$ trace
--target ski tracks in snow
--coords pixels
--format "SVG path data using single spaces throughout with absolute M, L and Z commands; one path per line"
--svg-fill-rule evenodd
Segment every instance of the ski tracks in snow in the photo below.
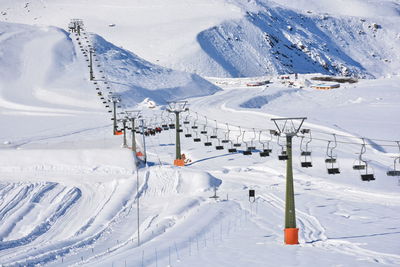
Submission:
M 330 251 L 347 254 L 358 258 L 361 260 L 384 264 L 394 265 L 398 266 L 400 263 L 400 256 L 394 254 L 384 253 L 362 248 L 363 243 L 353 243 L 345 240 L 335 239 L 331 239 L 325 234 L 326 230 L 319 220 L 314 216 L 298 209 L 296 209 L 296 215 L 300 230 L 299 232 L 300 236 L 300 242 L 302 246 L 311 246 L 321 248 Z M 285 204 L 283 200 L 271 193 L 263 194 L 259 197 L 263 199 L 274 208 L 279 210 L 284 213 L 285 209 Z

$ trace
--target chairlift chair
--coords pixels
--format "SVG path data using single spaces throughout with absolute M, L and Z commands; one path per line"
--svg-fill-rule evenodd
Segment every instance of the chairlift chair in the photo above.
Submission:
M 196 111 L 196 119 L 194 121 L 192 126 L 190 127 L 193 129 L 198 129 L 198 128 L 197 124 L 196 124 L 198 120 L 198 115 Z
M 219 139 L 219 144 L 215 147 L 217 151 L 218 150 L 223 150 L 224 148 L 224 146 L 220 144 L 220 140 Z
M 237 153 L 237 150 L 234 146 L 233 142 L 231 141 L 230 140 L 231 146 L 228 150 L 229 153 Z
M 308 145 L 311 143 L 312 139 L 311 133 L 310 129 L 302 129 L 301 132 L 304 135 L 302 136 L 301 137 L 300 147 L 301 153 L 301 157 L 305 157 L 300 160 L 301 162 L 301 167 L 306 168 L 308 168 L 313 167 L 311 159 L 311 152 L 309 149 Z M 304 143 L 305 134 L 308 134 L 308 140 L 305 142 Z
M 238 125 L 239 129 L 239 134 L 240 135 L 236 136 L 236 143 L 233 144 L 234 147 L 241 147 L 241 143 L 239 143 L 239 139 L 242 135 L 241 127 L 239 126 Z
M 328 174 L 334 175 L 336 174 L 340 174 L 340 170 L 337 164 L 336 156 L 333 155 L 333 151 L 337 146 L 336 136 L 334 133 L 334 139 L 333 146 L 329 145 L 333 142 L 332 141 L 328 141 L 327 149 L 326 153 L 327 157 L 325 160 L 327 170 Z
M 287 150 L 286 152 L 285 147 L 285 145 L 280 143 L 279 140 L 280 140 L 280 136 L 278 134 L 278 138 L 277 142 L 280 147 L 281 145 L 281 152 L 278 156 L 278 158 L 280 161 L 284 161 L 288 160 Z
M 198 132 L 197 131 L 193 132 L 195 133 L 195 137 L 193 139 L 194 142 L 201 142 L 201 138 L 198 136 Z
M 215 128 L 213 130 L 213 135 L 210 136 L 211 139 L 217 139 L 218 137 L 218 124 L 216 120 L 215 119 L 215 124 L 216 124 Z
M 394 162 L 394 166 L 392 170 L 387 171 L 387 176 L 400 176 L 400 170 L 397 169 L 396 164 L 397 166 L 396 162 L 398 161 L 400 165 L 400 157 L 397 158 L 395 158 Z
M 203 124 L 203 129 L 199 132 L 202 134 L 207 134 L 207 129 L 206 131 L 207 125 L 208 123 L 207 118 L 208 117 L 204 116 L 205 117 L 205 121 L 206 121 L 204 125 Z
M 209 141 L 209 137 L 207 136 L 206 135 L 207 139 L 207 140 L 204 144 L 204 146 L 212 146 L 212 142 Z
M 226 123 L 227 128 L 227 132 L 225 132 L 224 137 L 224 138 L 221 142 L 221 143 L 225 144 L 230 142 L 230 136 L 229 138 L 230 132 L 229 125 Z
M 400 166 L 400 155 L 397 157 L 395 157 L 393 167 L 394 168 L 386 172 L 387 176 L 400 176 L 400 171 L 397 166 L 399 166 L 396 164 L 399 164 Z M 399 154 L 400 152 L 400 141 L 396 141 L 397 144 L 399 149 Z M 400 179 L 399 181 L 399 186 L 400 184 Z

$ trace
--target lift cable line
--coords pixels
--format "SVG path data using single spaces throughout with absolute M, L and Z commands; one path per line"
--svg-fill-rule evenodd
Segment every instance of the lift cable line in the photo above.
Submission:
M 346 135 L 329 132 L 322 131 L 309 127 L 314 133 L 318 133 L 322 134 L 329 135 L 335 134 L 337 137 L 341 137 L 355 139 L 361 140 L 363 139 L 368 140 L 372 142 L 374 141 L 379 142 L 394 143 L 396 143 L 392 145 L 390 144 L 379 144 L 379 146 L 386 147 L 397 147 L 397 140 L 380 139 L 364 137 L 359 137 L 350 135 Z M 232 132 L 242 131 L 238 128 L 243 128 L 254 129 L 250 127 L 238 126 L 240 125 L 228 124 L 232 127 L 236 127 L 239 130 L 235 130 L 231 129 L 231 133 Z M 361 143 L 337 140 L 337 143 L 348 144 L 360 145 Z M 313 137 L 314 140 L 321 141 L 330 141 L 327 139 L 321 138 L 317 138 Z M 259 131 L 267 131 L 272 129 L 258 128 L 253 128 Z M 374 146 L 374 144 L 372 144 L 366 143 L 367 146 Z M 220 122 L 217 122 L 221 124 L 227 124 L 224 122 L 225 123 Z M 203 125 L 202 123 L 198 123 L 198 124 Z M 204 115 L 199 114 L 203 117 Z
M 308 118 L 304 117 L 297 118 L 283 118 L 271 119 L 275 124 L 277 128 L 277 133 L 280 137 L 282 135 L 286 136 L 286 153 L 287 157 L 286 164 L 286 189 L 285 212 L 285 226 L 284 233 L 285 235 L 284 240 L 285 244 L 289 245 L 293 245 L 298 244 L 298 232 L 299 230 L 296 226 L 295 206 L 294 191 L 293 177 L 292 156 L 292 141 L 293 137 L 297 135 L 301 128 L 304 122 Z M 295 125 L 295 120 L 300 122 L 298 126 Z

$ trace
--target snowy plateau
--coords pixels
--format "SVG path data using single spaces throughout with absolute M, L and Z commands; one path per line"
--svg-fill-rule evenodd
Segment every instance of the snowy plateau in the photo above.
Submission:
M 400 266 L 400 0 L 46 0 L 0 0 L 0 266 L 183 266 L 187 267 L 222 266 Z M 287 244 L 285 229 L 298 228 L 298 244 Z M 176 142 L 177 126 L 175 113 L 167 110 L 180 111 L 180 154 Z M 291 161 L 294 191 L 291 195 L 287 167 Z M 270 119 L 305 118 L 304 123 L 299 119 L 274 121 Z M 294 224 L 285 222 L 285 218 L 295 218 Z M 293 198 L 296 207 L 286 207 Z

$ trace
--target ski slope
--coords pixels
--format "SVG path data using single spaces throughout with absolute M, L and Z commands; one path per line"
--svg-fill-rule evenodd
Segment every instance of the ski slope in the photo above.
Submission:
M 94 8 L 91 1 L 34 1 L 26 2 L 3 0 L 0 11 L 7 10 L 0 23 L 0 122 L 3 126 L 0 138 L 0 265 L 5 266 L 271 266 L 394 266 L 400 265 L 399 224 L 400 215 L 399 178 L 386 176 L 400 150 L 395 141 L 399 140 L 400 125 L 396 117 L 399 112 L 399 77 L 393 70 L 397 65 L 384 65 L 380 59 L 358 60 L 364 64 L 352 74 L 381 77 L 377 79 L 359 79 L 357 83 L 342 83 L 338 89 L 324 91 L 311 88 L 320 66 L 300 61 L 308 73 L 283 79 L 278 74 L 296 70 L 282 67 L 282 61 L 271 61 L 278 71 L 252 67 L 240 69 L 250 56 L 233 45 L 215 58 L 207 57 L 202 42 L 218 36 L 228 28 L 247 25 L 241 29 L 249 45 L 254 44 L 254 28 L 250 27 L 248 11 L 268 21 L 266 10 L 283 17 L 290 11 L 301 13 L 310 22 L 320 16 L 317 12 L 333 14 L 327 21 L 343 28 L 348 17 L 353 24 L 361 16 L 385 22 L 381 42 L 375 49 L 384 51 L 385 45 L 396 47 L 395 28 L 387 31 L 388 24 L 398 21 L 398 1 L 349 1 L 356 9 L 341 9 L 324 1 L 313 1 L 314 9 L 305 8 L 306 1 L 189 1 L 167 4 L 163 1 L 99 1 Z M 184 167 L 175 167 L 175 132 L 170 129 L 146 138 L 147 164 L 136 160 L 129 149 L 122 146 L 122 136 L 113 136 L 108 95 L 117 93 L 122 97 L 117 113 L 139 108 L 148 127 L 174 123 L 174 116 L 164 111 L 167 101 L 186 99 L 190 110 L 182 114 L 182 152 L 192 161 Z M 286 163 L 278 160 L 284 143 L 268 133 L 276 127 L 270 119 L 283 116 L 307 116 L 304 128 L 311 129 L 312 168 L 301 168 L 302 135 L 294 138 L 293 160 L 297 223 L 300 244 L 296 246 L 283 245 Z M 360 180 L 360 173 L 351 167 L 356 164 L 364 139 L 366 147 L 365 157 L 377 180 L 367 182 Z M 328 142 L 334 140 L 334 133 L 339 143 L 334 150 L 341 173 L 328 176 L 325 163 Z M 75 17 L 83 18 L 85 26 L 80 36 L 65 31 L 69 20 Z M 86 52 L 95 46 L 94 80 L 90 81 Z M 273 151 L 269 157 L 260 157 L 258 153 L 267 143 Z M 349 50 L 355 53 L 354 43 L 360 41 L 343 35 Z M 240 153 L 252 144 L 258 148 L 249 157 Z M 229 68 L 217 63 L 216 58 L 234 61 Z M 256 190 L 255 203 L 249 202 L 248 189 Z M 136 134 L 138 149 L 144 151 L 142 135 Z M 234 143 L 241 143 L 237 153 L 227 153 Z M 267 80 L 269 84 L 253 87 L 246 85 Z M 133 31 L 142 39 L 127 36 Z M 343 59 L 339 51 L 333 58 L 337 60 Z M 148 101 L 154 101 L 156 108 L 149 108 Z M 377 5 L 383 5 L 383 11 L 374 11 Z M 223 144 L 224 150 L 216 150 L 214 146 Z M 193 137 L 199 137 L 202 142 L 194 142 Z M 368 49 L 369 38 L 363 48 Z M 132 141 L 128 131 L 128 145 Z M 213 146 L 204 146 L 208 140 Z

